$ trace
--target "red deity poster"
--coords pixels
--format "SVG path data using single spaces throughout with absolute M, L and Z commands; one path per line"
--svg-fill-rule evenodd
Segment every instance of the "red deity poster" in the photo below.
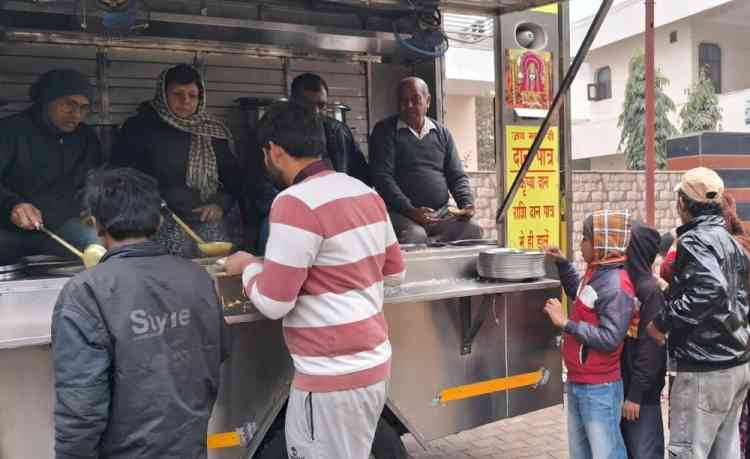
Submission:
M 505 80 L 506 89 L 505 102 L 507 106 L 515 108 L 534 109 L 549 109 L 551 101 L 552 77 L 552 57 L 550 52 L 521 49 L 506 49 L 506 56 Z

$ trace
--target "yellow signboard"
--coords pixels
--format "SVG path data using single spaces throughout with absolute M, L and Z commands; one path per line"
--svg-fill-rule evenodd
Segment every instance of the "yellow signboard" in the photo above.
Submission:
M 543 142 L 530 169 L 527 173 L 506 215 L 507 246 L 522 249 L 534 249 L 546 245 L 560 246 L 560 240 L 559 141 L 559 130 L 552 126 Z M 536 126 L 506 126 L 505 176 L 506 192 L 509 190 L 525 159 L 538 131 Z
M 556 4 L 549 4 L 551 5 L 547 5 L 539 7 L 533 8 L 532 11 L 553 14 L 557 14 L 558 12 L 558 5 Z

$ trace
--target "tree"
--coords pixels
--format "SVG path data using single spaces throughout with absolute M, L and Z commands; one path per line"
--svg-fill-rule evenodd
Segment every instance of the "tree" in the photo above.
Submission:
M 681 110 L 679 115 L 681 120 L 681 128 L 683 134 L 687 134 L 704 131 L 716 131 L 722 119 L 722 112 L 718 105 L 719 101 L 712 81 L 707 75 L 706 69 L 701 69 L 699 79 L 688 91 L 688 100 Z
M 643 169 L 645 165 L 645 62 L 643 50 L 639 50 L 630 61 L 628 81 L 626 87 L 624 105 L 618 121 L 618 126 L 621 130 L 621 137 L 618 149 L 625 154 L 628 167 L 635 170 Z M 675 111 L 675 104 L 664 92 L 664 88 L 669 84 L 669 80 L 657 69 L 655 77 L 655 112 L 656 124 L 655 134 L 656 144 L 656 160 L 657 168 L 662 169 L 666 164 L 666 140 L 678 134 L 678 132 L 669 119 L 670 113 Z

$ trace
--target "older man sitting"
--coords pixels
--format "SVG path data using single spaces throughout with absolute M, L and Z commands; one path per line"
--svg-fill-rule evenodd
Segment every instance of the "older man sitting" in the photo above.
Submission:
M 482 237 L 481 227 L 470 221 L 474 214 L 473 198 L 468 178 L 465 173 L 451 134 L 445 127 L 426 116 L 430 101 L 429 88 L 423 80 L 412 77 L 401 81 L 398 88 L 399 114 L 381 121 L 375 126 L 370 141 L 370 164 L 373 183 L 387 205 L 392 223 L 400 243 L 424 243 L 430 241 L 441 242 Z M 451 194 L 456 203 L 456 207 L 448 206 Z

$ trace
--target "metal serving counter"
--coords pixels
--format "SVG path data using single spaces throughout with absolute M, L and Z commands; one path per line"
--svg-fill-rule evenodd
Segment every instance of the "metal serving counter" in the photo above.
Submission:
M 385 313 L 393 349 L 392 374 L 387 411 L 422 442 L 498 420 L 562 402 L 561 363 L 557 342 L 558 332 L 542 312 L 545 299 L 559 296 L 559 282 L 550 278 L 527 282 L 489 282 L 476 278 L 476 254 L 485 247 L 427 249 L 406 253 L 407 278 L 401 287 L 386 289 Z M 55 299 L 68 278 L 35 278 L 0 283 L 0 360 L 3 364 L 0 385 L 0 457 L 52 457 L 54 383 L 49 343 L 51 314 Z M 226 276 L 207 261 L 203 261 L 215 279 L 232 331 L 231 358 L 222 366 L 222 385 L 209 428 L 210 432 L 228 431 L 253 420 L 260 431 L 248 448 L 211 451 L 210 458 L 250 458 L 283 409 L 293 370 L 283 339 L 280 321 L 265 320 L 242 295 L 240 276 Z M 467 384 L 533 372 L 546 369 L 552 377 L 536 386 L 443 403 L 438 395 L 443 390 Z M 28 432 L 35 432 L 30 442 Z

